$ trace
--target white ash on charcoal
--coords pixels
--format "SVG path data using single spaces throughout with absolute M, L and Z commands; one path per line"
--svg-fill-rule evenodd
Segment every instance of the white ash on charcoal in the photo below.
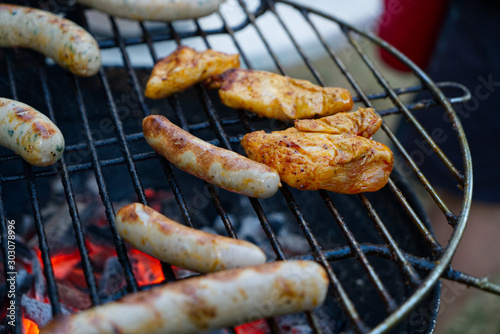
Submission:
M 303 314 L 295 314 L 293 315 L 288 315 L 280 317 L 276 319 L 277 324 L 280 329 L 280 333 L 291 334 L 312 334 L 313 332 L 309 324 L 305 315 Z M 330 334 L 327 332 L 323 331 L 323 334 Z
M 24 317 L 33 321 L 41 327 L 45 326 L 52 318 L 52 309 L 50 304 L 28 296 L 27 294 L 23 294 L 21 298 L 21 305 L 24 312 Z M 72 313 L 66 308 L 62 306 L 61 312 L 64 316 Z
M 21 294 L 29 291 L 35 298 L 42 299 L 46 293 L 46 283 L 43 271 L 43 268 L 35 252 L 27 247 L 25 244 L 16 239 L 14 240 L 16 249 L 16 273 L 18 271 L 17 284 L 23 283 L 20 290 Z M 0 264 L 0 283 L 4 285 L 5 281 L 4 266 Z M 1 291 L 0 295 L 2 295 Z
M 237 213 L 228 214 L 228 219 L 231 223 L 239 239 L 248 241 L 253 243 L 261 248 L 269 259 L 274 259 L 276 255 L 270 244 L 259 219 L 256 215 L 251 205 L 250 201 L 246 198 L 240 198 L 238 202 L 238 208 Z M 285 255 L 289 257 L 306 254 L 310 251 L 310 247 L 298 228 L 287 222 L 288 217 L 282 212 L 273 210 L 269 210 L 266 216 L 271 228 L 276 235 Z M 202 229 L 208 232 L 224 235 L 227 235 L 227 230 L 221 217 L 217 215 L 211 227 L 203 227 Z
M 33 272 L 29 273 L 26 269 L 19 267 L 25 263 L 24 260 L 17 263 L 16 288 L 16 292 L 19 297 L 20 313 L 24 319 L 28 319 L 39 325 L 45 325 L 52 317 L 52 311 L 51 306 L 42 299 L 37 299 L 35 291 L 38 284 L 36 283 L 37 277 L 40 277 L 40 273 L 36 273 L 39 269 L 33 266 L 29 269 Z M 0 286 L 0 295 L 4 295 L 6 287 L 5 280 Z M 0 334 L 9 327 L 4 327 L 5 324 L 1 323 L 0 326 Z M 69 310 L 62 306 L 62 314 L 70 314 Z

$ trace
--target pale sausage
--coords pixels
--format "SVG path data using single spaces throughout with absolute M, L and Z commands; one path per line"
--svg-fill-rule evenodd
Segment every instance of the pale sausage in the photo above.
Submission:
M 46 11 L 14 5 L 0 4 L 0 47 L 16 47 L 29 48 L 40 52 L 56 61 L 59 65 L 75 74 L 82 76 L 90 76 L 96 74 L 101 65 L 100 51 L 96 40 L 84 29 L 71 21 Z
M 191 19 L 206 16 L 216 11 L 223 0 L 77 0 L 77 2 L 102 11 L 111 15 L 136 20 L 142 20 L 163 21 L 168 22 L 178 20 Z
M 235 268 L 245 267 L 265 263 L 266 257 L 260 248 L 249 242 L 212 234 L 184 226 L 164 216 L 151 208 L 138 203 L 132 203 L 121 208 L 116 215 L 116 227 L 119 234 L 136 248 L 150 255 L 167 263 L 187 269 L 203 273 Z
M 36 166 L 47 166 L 53 164 L 58 161 L 63 153 L 65 144 L 64 138 L 58 127 L 47 117 L 33 108 L 23 103 L 5 98 L 0 98 L 0 145 L 13 150 L 29 163 Z
M 228 270 L 187 279 L 126 296 L 121 300 L 100 306 L 69 316 L 64 316 L 56 319 L 40 332 L 44 334 L 51 333 L 55 334 L 70 333 L 74 334 L 99 333 L 157 333 L 170 334 L 197 333 L 250 322 L 258 319 L 298 312 L 312 310 L 323 302 L 327 294 L 328 282 L 325 270 L 317 263 L 310 261 L 289 261 L 269 263 L 249 268 Z

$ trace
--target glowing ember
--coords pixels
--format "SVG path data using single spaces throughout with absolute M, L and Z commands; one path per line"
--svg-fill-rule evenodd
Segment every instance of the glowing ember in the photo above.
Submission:
M 126 279 L 109 230 L 109 223 L 103 212 L 96 215 L 94 201 L 83 202 L 82 207 L 88 208 L 83 216 L 90 217 L 84 230 L 86 247 L 95 280 L 98 296 L 109 296 L 109 298 L 102 297 L 101 301 L 107 302 L 123 295 L 126 291 Z M 60 305 L 65 312 L 76 313 L 91 307 L 92 303 L 79 249 L 69 236 L 73 232 L 69 231 L 61 238 L 62 242 L 52 242 L 50 260 L 56 283 Z M 44 327 L 52 317 L 51 307 L 47 294 L 47 288 L 43 273 L 43 263 L 40 250 L 35 247 L 34 251 L 38 260 L 28 257 L 15 264 L 29 272 L 34 282 L 32 287 L 23 295 L 22 313 L 23 333 L 34 334 L 40 332 L 38 326 Z M 125 243 L 127 247 L 127 252 L 136 282 L 140 286 L 162 283 L 165 279 L 161 262 Z M 259 222 L 242 214 L 234 219 L 241 222 L 237 235 L 254 240 L 266 240 L 266 234 L 258 232 Z M 172 192 L 144 189 L 150 206 L 157 211 L 162 212 L 175 202 Z M 276 325 L 281 333 L 310 333 L 305 317 L 288 319 L 277 318 Z M 287 255 L 304 254 L 308 248 L 307 241 L 303 247 L 297 240 L 302 240 L 291 231 L 282 228 L 279 235 L 283 244 L 290 245 L 284 249 Z M 265 319 L 262 319 L 235 327 L 235 334 L 270 334 L 271 330 Z M 192 271 L 171 266 L 175 278 L 180 279 L 193 275 Z M 271 220 L 278 228 L 285 225 L 286 216 L 272 215 Z M 56 232 L 64 222 L 62 218 L 60 225 L 55 223 Z M 212 228 L 218 231 L 219 227 L 216 220 Z M 53 232 L 55 236 L 59 238 L 60 234 Z M 3 317 L 0 309 L 0 319 Z
M 270 333 L 270 330 L 265 320 L 261 319 L 256 321 L 235 327 L 235 330 L 237 334 L 266 334 Z
M 82 288 L 86 286 L 85 277 L 80 265 L 81 259 L 79 251 L 76 247 L 73 251 L 58 254 L 51 257 L 51 262 L 56 280 L 60 282 L 65 280 L 71 282 L 77 286 Z M 139 285 L 145 285 L 159 283 L 165 279 L 162 269 L 160 261 L 146 254 L 135 249 L 131 249 L 129 255 L 133 270 Z M 102 268 L 104 263 L 108 258 L 116 256 L 116 250 L 110 246 L 93 243 L 87 240 L 86 244 L 92 264 L 95 270 L 94 273 L 98 279 L 101 274 L 98 269 Z M 41 254 L 40 250 L 36 249 L 36 254 L 42 264 Z
M 142 252 L 135 249 L 131 249 L 130 254 L 130 259 L 132 263 L 133 271 L 138 283 L 140 286 L 145 285 L 159 283 L 164 281 L 165 277 L 163 273 L 160 261 Z
M 59 254 L 51 258 L 51 263 L 54 270 L 54 273 L 56 280 L 61 280 L 65 279 L 74 271 L 75 267 L 79 264 L 81 260 L 80 255 L 78 249 L 76 249 L 72 252 L 67 254 Z
M 38 334 L 39 332 L 39 328 L 37 324 L 29 319 L 23 318 L 23 320 L 24 334 Z

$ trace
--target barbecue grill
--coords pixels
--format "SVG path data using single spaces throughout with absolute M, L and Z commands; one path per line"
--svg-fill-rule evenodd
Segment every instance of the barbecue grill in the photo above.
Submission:
M 92 78 L 77 78 L 30 50 L 0 49 L 0 95 L 27 103 L 49 116 L 62 129 L 67 145 L 63 158 L 56 166 L 43 168 L 31 166 L 9 151 L 3 149 L 0 158 L 0 191 L 1 247 L 6 279 L 8 271 L 7 219 L 16 221 L 18 235 L 17 252 L 30 247 L 26 242 L 33 228 L 46 285 L 46 301 L 53 316 L 66 313 L 54 269 L 54 238 L 47 234 L 48 225 L 44 210 L 53 198 L 53 188 L 65 194 L 61 206 L 71 222 L 71 241 L 77 249 L 84 280 L 84 291 L 92 305 L 98 305 L 158 284 L 139 284 L 130 251 L 116 232 L 114 217 L 118 203 L 136 201 L 150 205 L 149 189 L 168 192 L 172 199 L 167 215 L 195 228 L 209 228 L 235 238 L 243 236 L 254 241 L 252 234 L 265 236 L 256 242 L 267 251 L 270 260 L 309 259 L 319 262 L 327 271 L 330 282 L 328 301 L 317 310 L 300 315 L 289 322 L 305 332 L 324 333 L 355 332 L 432 332 L 439 307 L 440 278 L 456 281 L 491 293 L 500 294 L 500 287 L 482 279 L 453 270 L 449 265 L 465 227 L 472 197 L 472 166 L 467 142 L 453 105 L 470 99 L 470 93 L 458 83 L 435 83 L 406 57 L 381 39 L 322 12 L 286 1 L 263 0 L 256 5 L 250 1 L 227 1 L 216 14 L 220 25 L 206 30 L 198 19 L 180 28 L 175 23 L 153 24 L 137 22 L 141 34 L 123 37 L 119 19 L 108 17 L 111 36 L 97 37 L 102 51 L 119 50 L 123 66 L 105 66 Z M 259 26 L 259 20 L 266 14 L 278 22 L 314 81 L 326 86 L 322 73 L 290 28 L 290 22 L 282 13 L 283 9 L 292 10 L 301 18 L 297 24 L 313 31 L 324 56 L 330 60 L 330 69 L 352 93 L 357 106 L 375 107 L 384 120 L 380 139 L 389 142 L 398 160 L 387 187 L 379 192 L 354 196 L 333 194 L 325 191 L 303 192 L 284 186 L 272 199 L 260 200 L 234 195 L 195 178 L 173 167 L 146 144 L 141 131 L 142 118 L 153 113 L 161 113 L 188 131 L 218 146 L 242 152 L 239 142 L 245 133 L 260 129 L 271 130 L 284 129 L 288 124 L 259 118 L 244 111 L 231 110 L 219 103 L 217 95 L 200 85 L 165 100 L 151 101 L 143 97 L 144 84 L 152 68 L 133 66 L 130 48 L 143 47 L 155 62 L 166 54 L 157 54 L 157 43 L 183 44 L 197 38 L 209 49 L 214 37 L 224 37 L 241 56 L 244 66 L 252 68 L 252 59 L 248 56 L 239 34 L 246 29 L 254 30 L 278 73 L 291 74 Z M 105 230 L 111 238 L 125 286 L 107 294 L 101 293 L 88 243 L 89 219 L 80 203 L 82 184 L 89 174 L 97 186 L 98 205 L 106 220 Z M 432 150 L 431 155 L 440 159 L 463 192 L 463 202 L 459 213 L 452 212 L 421 171 L 420 164 L 404 147 L 387 121 L 397 113 L 415 127 L 422 139 Z M 436 108 L 445 112 L 455 130 L 462 158 L 462 167 L 452 163 L 433 139 L 431 129 L 423 129 L 413 114 L 418 111 L 435 112 Z M 370 45 L 381 46 L 410 69 L 420 83 L 410 87 L 393 87 L 365 50 Z M 352 73 L 346 60 L 318 28 L 318 21 L 326 21 L 341 32 L 366 68 L 361 77 Z M 439 207 L 453 229 L 448 245 L 440 245 L 435 239 L 417 193 Z M 91 32 L 96 33 L 87 21 L 84 8 L 71 1 L 32 1 L 19 3 L 61 12 Z M 286 332 L 283 317 L 267 319 L 255 332 Z M 296 242 L 305 244 L 305 251 L 289 252 L 282 235 L 276 232 L 282 228 L 292 231 Z M 0 324 L 2 332 L 22 333 L 23 309 L 16 307 L 16 327 L 9 327 L 5 320 Z M 179 278 L 178 271 L 167 264 L 161 264 L 165 284 Z M 226 6 L 242 13 L 243 19 L 235 23 L 223 11 Z M 367 92 L 363 86 L 366 80 L 376 81 L 381 91 Z M 244 219 L 253 222 L 253 233 L 243 233 Z M 410 103 L 404 102 L 404 95 L 418 93 L 419 99 Z M 18 281 L 16 304 L 21 305 L 22 289 Z M 220 332 L 248 333 L 237 327 Z

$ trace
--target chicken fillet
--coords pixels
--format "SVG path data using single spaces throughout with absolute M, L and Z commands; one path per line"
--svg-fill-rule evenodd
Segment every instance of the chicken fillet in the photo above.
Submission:
M 308 81 L 296 79 L 268 72 L 244 69 L 232 69 L 220 76 L 220 86 L 219 95 L 223 103 L 230 107 L 238 109 L 245 109 L 264 117 L 285 120 L 311 118 L 332 115 L 339 112 L 351 110 L 353 104 L 351 94 L 345 88 L 323 87 L 315 85 Z M 218 82 L 211 82 L 211 87 L 216 87 Z
M 312 132 L 317 132 L 333 134 L 353 134 L 367 138 L 370 138 L 380 127 L 382 123 L 382 119 L 376 114 L 372 108 L 359 108 L 356 112 L 341 113 L 317 119 L 313 119 L 295 120 L 295 128 L 301 131 Z
M 287 130 L 268 133 L 259 131 L 248 134 L 242 139 L 241 143 L 247 155 L 251 159 L 269 166 L 277 171 L 282 181 L 295 188 L 306 190 L 314 190 L 323 189 L 338 193 L 351 194 L 376 191 L 383 187 L 387 182 L 393 166 L 393 156 L 389 148 L 384 145 L 363 137 L 343 134 L 335 135 L 320 133 L 301 132 L 292 128 Z
M 239 54 L 230 55 L 209 49 L 201 52 L 197 52 L 191 48 L 184 46 L 179 46 L 173 53 L 157 62 L 147 83 L 145 91 L 145 96 L 149 98 L 156 99 L 167 97 L 175 93 L 180 92 L 214 75 L 219 75 L 230 69 L 240 67 Z

